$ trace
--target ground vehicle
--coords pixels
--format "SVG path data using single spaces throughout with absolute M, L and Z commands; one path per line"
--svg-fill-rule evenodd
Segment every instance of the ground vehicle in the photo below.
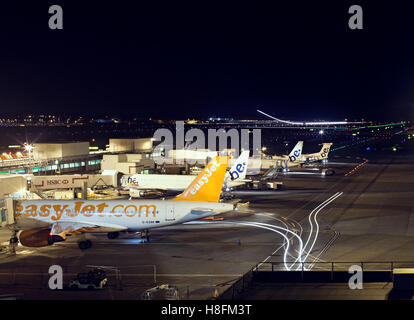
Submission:
M 86 273 L 80 273 L 78 274 L 76 279 L 72 280 L 69 285 L 70 290 L 71 289 L 88 289 L 92 290 L 99 289 L 103 289 L 107 283 L 107 279 L 105 271 L 101 269 L 95 269 Z
M 141 299 L 144 300 L 179 300 L 179 292 L 177 287 L 169 285 L 170 284 L 163 284 L 147 290 L 141 295 Z

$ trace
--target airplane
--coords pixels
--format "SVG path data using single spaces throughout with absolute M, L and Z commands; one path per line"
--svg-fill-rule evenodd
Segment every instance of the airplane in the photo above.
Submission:
M 258 175 L 267 170 L 274 167 L 277 171 L 285 171 L 289 169 L 287 168 L 299 166 L 302 164 L 298 160 L 301 154 L 303 147 L 303 141 L 299 141 L 291 151 L 288 155 L 276 156 L 272 156 L 271 159 L 251 158 L 248 159 L 247 176 L 254 176 Z
M 302 163 L 316 162 L 319 161 L 327 161 L 329 152 L 331 147 L 332 143 L 323 143 L 322 147 L 320 151 L 320 152 L 309 154 L 303 154 L 299 157 L 299 161 Z
M 260 159 L 260 165 L 262 169 L 269 169 L 272 167 L 276 169 L 276 171 L 287 171 L 291 167 L 296 167 L 301 165 L 298 160 L 301 155 L 303 147 L 303 141 L 299 141 L 291 151 L 288 155 L 274 156 L 270 159 Z
M 129 193 L 132 198 L 146 197 L 150 196 L 161 197 L 165 195 L 174 194 L 181 192 L 191 183 L 193 182 L 196 177 L 195 175 L 177 175 L 155 174 L 134 174 L 136 175 L 126 176 L 126 175 L 121 178 L 121 185 L 126 188 L 129 188 Z M 223 189 L 227 191 L 245 184 L 251 180 L 245 180 L 249 155 L 249 150 L 247 150 L 242 152 L 224 178 Z
M 296 161 L 301 155 L 303 147 L 303 141 L 299 141 L 292 150 L 289 155 L 275 156 L 272 157 L 272 160 L 287 160 L 292 164 L 296 162 Z
M 171 200 L 41 200 L 11 200 L 12 207 L 15 223 L 9 227 L 15 231 L 10 242 L 17 243 L 19 239 L 21 244 L 28 247 L 42 247 L 66 240 L 67 236 L 80 233 L 82 237 L 78 245 L 81 250 L 90 248 L 92 244 L 91 240 L 86 240 L 85 233 L 91 232 L 100 233 L 107 233 L 108 238 L 113 239 L 119 236 L 120 231 L 135 232 L 178 224 L 207 217 L 234 210 L 234 204 L 219 202 L 228 162 L 228 156 L 216 156 L 183 192 Z M 17 231 L 20 231 L 17 239 Z

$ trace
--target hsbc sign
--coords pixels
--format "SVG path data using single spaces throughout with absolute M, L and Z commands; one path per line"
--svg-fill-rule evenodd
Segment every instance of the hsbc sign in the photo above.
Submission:
M 38 176 L 38 177 L 35 176 L 31 178 L 32 182 L 32 185 L 38 189 L 48 189 L 69 188 L 82 187 L 84 182 L 89 182 L 89 176 L 78 176 L 74 175 L 72 176 L 55 176 L 47 177 L 43 176 L 43 177 Z
M 55 179 L 51 180 L 46 180 L 46 185 L 50 185 L 54 186 L 59 185 L 65 185 L 65 187 L 68 183 L 69 185 L 69 180 L 67 179 Z

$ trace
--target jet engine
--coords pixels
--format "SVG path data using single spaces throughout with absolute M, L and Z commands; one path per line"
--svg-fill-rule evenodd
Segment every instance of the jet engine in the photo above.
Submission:
M 148 198 L 146 199 L 159 198 L 165 196 L 165 192 L 164 192 L 157 190 L 139 190 L 130 188 L 129 193 L 130 197 L 135 198 Z
M 22 231 L 19 235 L 19 239 L 21 243 L 23 246 L 32 247 L 40 247 L 47 246 L 53 244 L 52 237 L 51 239 L 50 233 L 51 229 L 43 229 L 41 230 L 28 230 Z

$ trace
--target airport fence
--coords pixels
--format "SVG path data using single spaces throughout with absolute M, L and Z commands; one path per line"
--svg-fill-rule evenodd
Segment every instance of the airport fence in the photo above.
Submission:
M 345 271 L 349 271 L 350 266 L 360 266 L 363 271 L 382 271 L 391 272 L 396 268 L 414 268 L 414 261 L 367 261 L 363 262 L 359 261 L 346 262 L 340 261 L 328 262 L 324 261 L 302 262 L 298 262 L 294 261 L 290 262 L 271 262 L 267 261 L 258 263 L 253 269 L 255 272 L 268 271 L 304 271 L 328 271 L 332 272 Z
M 250 287 L 253 281 L 254 272 L 256 272 L 252 269 L 251 269 L 235 282 L 226 290 L 221 294 L 219 295 L 218 299 L 221 300 L 238 300 L 241 295 Z
M 137 287 L 148 288 L 154 286 L 157 282 L 156 265 L 139 265 L 122 267 L 110 266 L 99 266 L 87 265 L 85 266 L 62 266 L 63 276 L 63 285 L 65 289 L 71 281 L 76 278 L 79 273 L 86 273 L 95 268 L 99 268 L 104 269 L 108 280 L 108 286 L 112 288 L 121 290 L 130 287 Z M 0 294 L 5 292 L 11 288 L 26 288 L 49 289 L 49 280 L 52 274 L 48 274 L 50 265 L 35 265 L 25 266 L 21 264 L 19 265 L 0 265 Z
M 361 268 L 365 282 L 393 282 L 393 269 L 402 268 L 414 268 L 414 261 L 376 261 L 354 262 L 344 262 L 340 261 L 336 262 L 303 262 L 299 263 L 293 261 L 288 263 L 282 262 L 272 262 L 266 261 L 257 264 L 222 293 L 217 299 L 222 300 L 237 300 L 242 299 L 247 290 L 255 283 L 262 282 L 294 283 L 307 282 L 348 282 L 353 272 L 350 272 L 352 266 L 357 266 Z
M 69 286 L 72 280 L 76 280 L 78 273 L 86 273 L 96 268 L 100 268 L 105 270 L 108 281 L 104 292 L 99 293 L 96 291 L 89 296 L 107 299 L 141 299 L 144 292 L 149 289 L 168 284 L 174 286 L 178 289 L 179 298 L 184 300 L 197 299 L 208 299 L 214 296 L 216 286 L 213 285 L 212 279 L 200 278 L 194 283 L 185 278 L 183 279 L 179 274 L 173 275 L 159 274 L 156 265 L 143 264 L 141 265 L 114 266 L 82 265 L 61 265 L 63 273 L 63 287 L 62 294 L 69 294 L 73 291 L 73 297 L 86 297 L 83 295 L 76 295 L 81 293 L 77 290 L 71 290 Z M 0 264 L 0 295 L 7 295 L 19 293 L 23 293 L 29 297 L 50 297 L 55 298 L 49 287 L 49 281 L 53 274 L 49 274 L 49 267 L 54 263 L 46 264 L 26 265 L 23 263 L 15 263 Z M 242 290 L 250 280 L 252 273 L 244 275 L 244 282 L 242 279 L 238 290 Z

